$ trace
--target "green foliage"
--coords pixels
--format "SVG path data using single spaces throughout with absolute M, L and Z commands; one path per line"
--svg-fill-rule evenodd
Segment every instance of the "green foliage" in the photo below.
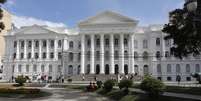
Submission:
M 19 75 L 16 79 L 15 77 L 16 84 L 17 82 L 19 86 L 23 86 L 24 84 L 24 82 L 25 84 L 27 80 L 26 77 L 25 78 L 22 74 L 20 77 Z
M 3 4 L 8 0 L 0 0 L 0 3 Z
M 128 79 L 124 80 L 121 80 L 119 84 L 118 85 L 120 89 L 125 88 L 127 88 L 132 87 L 133 83 L 133 81 L 131 80 L 126 80 Z
M 136 99 L 137 98 L 133 95 L 127 95 L 123 97 L 120 101 L 135 101 Z
M 115 81 L 113 80 L 108 80 L 104 82 L 104 87 L 102 88 L 108 92 L 110 92 L 113 88 L 114 84 L 115 86 Z
M 152 76 L 146 76 L 140 85 L 140 88 L 145 91 L 152 97 L 157 97 L 164 92 L 165 88 L 164 82 L 163 84 L 161 81 L 151 77 Z
M 0 22 L 0 33 L 5 27 L 5 26 L 3 22 L 1 21 Z M 3 15 L 3 11 L 1 5 L 0 7 L 0 20 L 2 19 Z M 0 4 L 4 4 L 7 0 L 0 0 Z
M 103 81 L 97 81 L 96 83 L 99 89 L 100 88 L 101 88 L 103 83 L 101 82 Z

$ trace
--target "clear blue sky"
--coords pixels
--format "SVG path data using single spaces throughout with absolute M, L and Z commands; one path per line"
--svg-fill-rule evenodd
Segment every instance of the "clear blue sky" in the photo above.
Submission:
M 41 19 L 56 22 L 61 22 L 65 24 L 70 27 L 74 27 L 79 21 L 86 18 L 87 17 L 92 16 L 98 13 L 99 12 L 106 10 L 112 10 L 118 12 L 135 19 L 140 20 L 140 25 L 157 24 L 162 24 L 168 21 L 168 12 L 183 5 L 184 0 L 8 0 L 8 2 L 5 6 L 10 12 L 18 16 L 22 16 L 33 17 L 39 19 Z

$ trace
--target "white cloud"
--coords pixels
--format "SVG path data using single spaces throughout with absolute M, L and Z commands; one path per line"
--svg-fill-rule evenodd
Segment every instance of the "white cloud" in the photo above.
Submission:
M 19 16 L 13 15 L 12 18 L 12 24 L 13 22 L 15 26 L 19 28 L 23 26 L 30 26 L 35 24 L 40 25 L 45 25 L 51 27 L 65 27 L 67 26 L 63 23 L 60 23 L 48 21 L 40 19 L 32 18 L 34 17 Z
M 5 5 L 8 7 L 14 6 L 16 4 L 16 0 L 8 0 Z

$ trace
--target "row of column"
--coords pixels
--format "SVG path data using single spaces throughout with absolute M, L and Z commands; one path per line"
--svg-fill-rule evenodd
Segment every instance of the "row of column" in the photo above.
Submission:
M 58 40 L 54 40 L 54 57 L 57 61 L 58 58 L 57 45 Z M 16 59 L 19 59 L 20 57 L 20 47 L 19 49 L 20 45 L 20 40 L 17 40 L 16 55 Z M 49 47 L 49 40 L 46 40 L 46 59 L 49 59 L 50 48 Z M 32 43 L 31 48 L 31 58 L 34 59 L 35 51 L 34 44 L 34 40 L 31 40 L 31 45 Z M 39 49 L 38 53 L 39 55 L 39 59 L 42 59 L 42 40 L 39 40 Z M 27 56 L 27 42 L 25 39 L 24 44 L 24 49 L 23 54 L 24 52 L 24 58 L 28 57 Z
M 104 47 L 104 34 L 100 34 L 100 74 L 105 74 L 105 65 L 104 60 L 105 62 L 104 55 L 105 50 Z M 95 35 L 93 34 L 91 36 L 90 34 L 91 46 L 90 53 L 91 51 L 90 63 L 90 74 L 95 74 L 95 55 L 94 57 L 95 50 L 94 46 Z M 110 34 L 110 74 L 114 74 L 115 73 L 114 54 L 114 34 Z M 121 74 L 124 74 L 124 64 L 125 66 L 124 57 L 124 34 L 119 34 L 120 36 L 120 64 L 121 64 L 119 69 Z M 85 36 L 84 33 L 81 37 L 81 74 L 84 74 L 85 72 L 85 41 Z M 129 54 L 131 54 L 131 57 L 134 57 L 134 39 L 132 34 L 130 34 L 129 39 L 130 37 L 129 46 Z M 130 69 L 130 67 L 134 67 L 134 58 L 129 58 L 129 73 L 134 73 L 134 68 Z

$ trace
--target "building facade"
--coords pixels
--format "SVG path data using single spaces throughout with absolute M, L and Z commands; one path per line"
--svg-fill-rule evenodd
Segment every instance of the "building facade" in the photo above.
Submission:
M 15 29 L 7 34 L 5 37 L 6 41 L 6 53 L 8 54 L 4 60 L 4 79 L 8 80 L 19 75 L 24 75 L 29 76 L 32 80 L 36 80 L 38 76 L 45 76 L 52 81 L 62 77 L 74 76 L 82 74 L 89 75 L 102 75 L 100 74 L 109 75 L 120 74 L 125 75 L 130 74 L 134 74 L 142 76 L 149 74 L 161 80 L 168 81 L 175 81 L 177 74 L 181 76 L 183 81 L 190 81 L 195 80 L 190 75 L 191 73 L 200 72 L 200 67 L 201 63 L 200 56 L 193 55 L 181 60 L 174 57 L 170 54 L 170 47 L 173 45 L 171 40 L 164 40 L 165 34 L 161 32 L 162 26 L 158 25 L 151 25 L 147 27 L 138 27 L 138 21 L 111 11 L 105 11 L 87 19 L 79 22 L 77 31 L 61 28 L 52 28 L 45 26 L 40 26 L 36 25 L 24 27 L 19 29 Z
M 3 16 L 1 20 L 4 24 L 5 26 L 4 31 L 3 29 L 0 33 L 0 81 L 2 78 L 2 74 L 3 68 L 2 59 L 5 55 L 5 43 L 4 36 L 11 28 L 11 14 L 4 9 L 3 10 Z

